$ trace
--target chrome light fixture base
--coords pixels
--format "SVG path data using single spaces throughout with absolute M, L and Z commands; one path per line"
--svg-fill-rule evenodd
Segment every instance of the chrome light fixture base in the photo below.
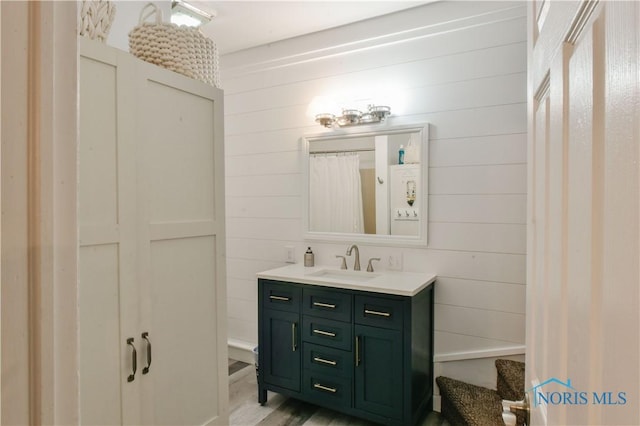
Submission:
M 329 128 L 333 127 L 333 123 L 334 123 L 336 119 L 335 115 L 327 113 L 322 113 L 324 114 L 319 114 L 315 116 L 315 121 L 319 123 L 323 126 Z
M 391 111 L 390 107 L 384 106 L 368 105 L 368 111 L 364 113 L 354 109 L 344 109 L 341 116 L 337 117 L 335 115 L 328 113 L 322 113 L 315 116 L 315 121 L 325 127 L 330 128 L 337 126 L 340 127 L 354 126 L 358 125 L 379 123 L 385 120 L 390 115 Z
M 386 106 L 379 106 L 369 105 L 369 113 L 378 121 L 384 121 L 385 118 L 389 115 L 390 115 L 391 111 L 390 107 Z

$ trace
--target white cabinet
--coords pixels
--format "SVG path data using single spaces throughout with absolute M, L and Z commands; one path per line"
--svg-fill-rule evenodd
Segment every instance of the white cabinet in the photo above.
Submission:
M 127 53 L 81 38 L 80 77 L 79 229 L 80 371 L 81 424 L 140 424 L 203 425 L 228 423 L 228 403 L 224 226 L 224 181 L 222 92 L 215 88 L 138 60 Z M 135 358 L 138 369 L 130 382 Z M 146 365 L 151 350 L 151 366 Z

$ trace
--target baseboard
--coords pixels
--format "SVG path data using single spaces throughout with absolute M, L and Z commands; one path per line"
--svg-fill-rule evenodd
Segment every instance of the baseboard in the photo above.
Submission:
M 255 364 L 255 358 L 253 350 L 256 345 L 248 342 L 232 339 L 228 339 L 228 348 L 229 358 L 251 364 Z
M 461 361 L 475 359 L 504 357 L 508 356 L 523 355 L 525 354 L 526 347 L 523 345 L 512 345 L 514 346 L 509 346 L 487 349 L 464 351 L 458 352 L 438 353 L 434 354 L 434 362 L 436 363 L 440 362 Z
M 433 411 L 440 412 L 441 412 L 441 396 L 439 395 L 434 395 L 433 398 Z

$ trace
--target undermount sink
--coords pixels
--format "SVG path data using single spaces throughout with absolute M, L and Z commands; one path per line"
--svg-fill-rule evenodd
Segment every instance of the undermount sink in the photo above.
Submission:
M 375 273 L 361 271 L 343 270 L 324 269 L 308 274 L 308 275 L 320 278 L 324 278 L 338 280 L 363 281 L 367 281 L 379 276 L 379 274 Z

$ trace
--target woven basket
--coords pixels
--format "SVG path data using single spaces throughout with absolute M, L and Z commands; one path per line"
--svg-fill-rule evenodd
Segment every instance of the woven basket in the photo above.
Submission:
M 212 40 L 203 35 L 199 29 L 170 23 L 163 23 L 162 12 L 154 3 L 148 3 L 141 11 L 138 24 L 129 34 L 129 48 L 131 53 L 141 59 L 214 86 L 220 88 L 218 61 L 218 53 L 216 45 Z M 155 15 L 155 23 L 146 21 Z
M 79 11 L 77 27 L 79 35 L 99 40 L 104 43 L 107 38 L 116 13 L 116 8 L 114 2 L 107 0 L 83 0 Z

